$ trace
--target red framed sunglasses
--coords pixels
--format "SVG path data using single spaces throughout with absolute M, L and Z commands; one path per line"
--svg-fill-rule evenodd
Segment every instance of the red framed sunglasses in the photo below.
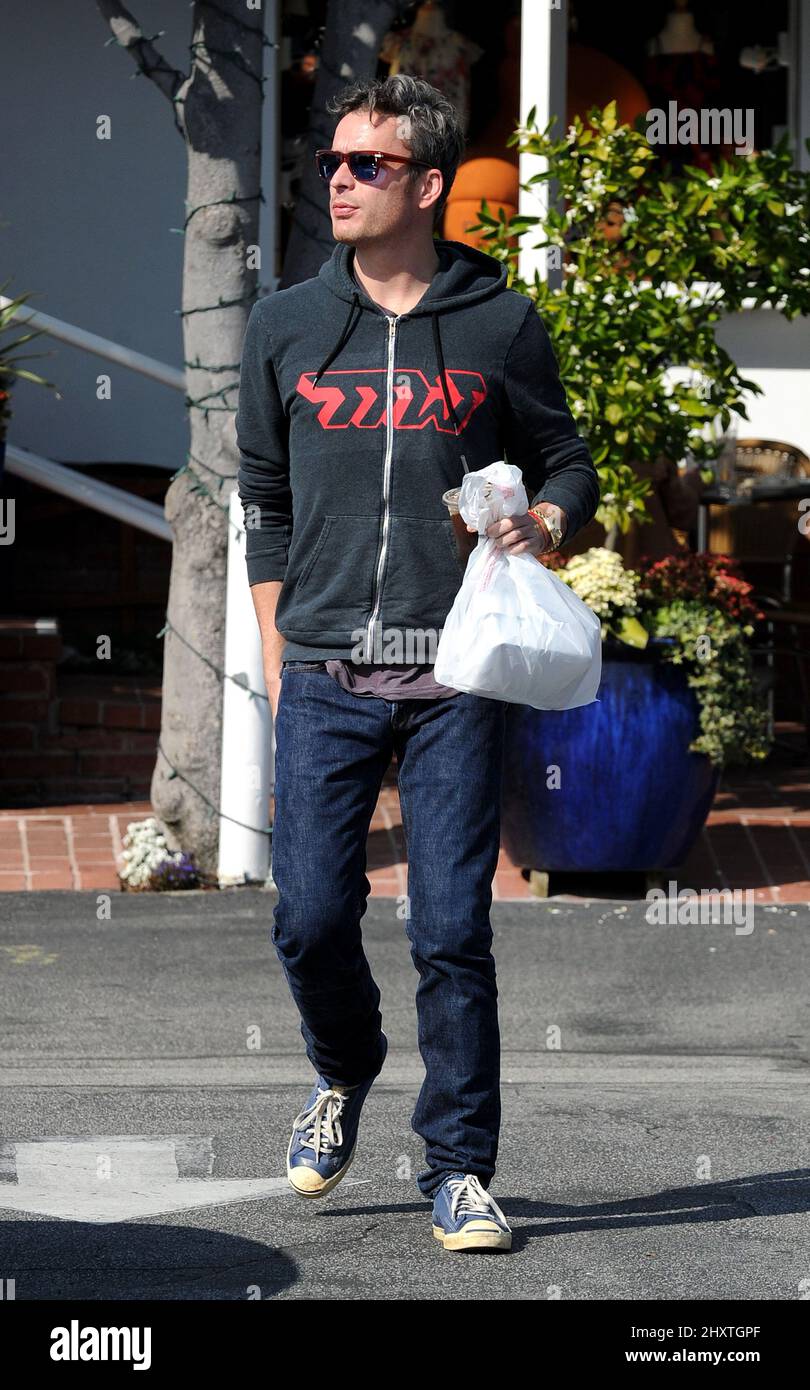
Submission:
M 353 177 L 359 182 L 372 183 L 376 178 L 384 161 L 430 168 L 426 162 L 377 150 L 357 150 L 346 153 L 330 149 L 319 149 L 314 154 L 319 175 L 323 181 L 329 183 L 343 162 L 346 162 Z

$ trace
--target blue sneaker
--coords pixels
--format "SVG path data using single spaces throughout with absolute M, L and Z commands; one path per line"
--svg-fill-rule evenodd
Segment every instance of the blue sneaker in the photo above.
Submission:
M 459 1173 L 449 1174 L 435 1195 L 433 1210 L 433 1234 L 447 1250 L 511 1250 L 512 1233 L 503 1212 L 476 1176 Z
M 304 1108 L 296 1117 L 287 1153 L 287 1173 L 290 1184 L 299 1195 L 309 1198 L 321 1197 L 330 1191 L 345 1175 L 354 1157 L 362 1107 L 376 1077 L 350 1087 L 330 1084 L 319 1074 Z M 383 1063 L 388 1051 L 388 1037 L 381 1031 Z

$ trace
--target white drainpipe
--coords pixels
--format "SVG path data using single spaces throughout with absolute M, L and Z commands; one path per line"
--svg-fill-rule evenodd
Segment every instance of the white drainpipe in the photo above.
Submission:
M 269 803 L 273 785 L 274 746 L 271 714 L 268 699 L 248 694 L 251 689 L 266 697 L 260 633 L 249 589 L 246 566 L 244 516 L 237 490 L 231 491 L 227 574 L 221 766 L 219 868 L 219 887 L 269 882 L 270 838 L 265 832 L 269 824 Z

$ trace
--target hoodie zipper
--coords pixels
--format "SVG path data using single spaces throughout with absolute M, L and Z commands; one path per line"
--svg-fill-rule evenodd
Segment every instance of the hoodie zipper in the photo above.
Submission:
M 366 630 L 366 662 L 372 663 L 373 630 L 378 617 L 380 604 L 380 581 L 384 566 L 387 549 L 390 516 L 389 511 L 389 487 L 393 448 L 393 385 L 396 327 L 399 319 L 405 315 L 387 316 L 388 320 L 386 397 L 386 441 L 383 478 L 383 519 L 382 544 L 376 570 L 373 594 L 372 611 Z

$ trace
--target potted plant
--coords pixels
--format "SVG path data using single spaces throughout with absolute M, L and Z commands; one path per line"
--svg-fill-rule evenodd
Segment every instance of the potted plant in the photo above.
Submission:
M 21 334 L 11 342 L 6 341 L 7 335 L 18 330 L 17 312 L 30 296 L 25 294 L 0 306 L 0 477 L 3 473 L 8 425 L 11 415 L 11 389 L 15 380 L 26 380 L 53 388 L 53 383 L 20 366 L 20 362 L 43 354 L 21 354 L 18 350 L 22 345 L 41 335 L 41 329 Z M 6 289 L 7 282 L 0 289 L 0 293 Z
M 484 205 L 479 224 L 484 249 L 507 263 L 512 287 L 531 297 L 548 330 L 570 402 L 600 475 L 602 494 L 596 518 L 607 529 L 606 547 L 567 561 L 560 570 L 604 618 L 603 680 L 598 703 L 581 710 L 550 713 L 509 705 L 503 807 L 504 842 L 515 863 L 534 870 L 539 892 L 549 869 L 661 871 L 682 862 L 709 812 L 720 769 L 727 762 L 764 758 L 768 749 L 765 713 L 756 695 L 747 642 L 754 617 L 747 589 L 728 563 L 720 570 L 713 559 L 695 556 L 691 569 L 653 568 L 643 577 L 625 569 L 614 549 L 620 533 L 647 520 L 645 477 L 660 458 L 711 464 L 734 417 L 746 417 L 743 393 L 760 389 L 745 378 L 714 336 L 718 321 L 747 304 L 773 307 L 788 318 L 810 310 L 810 176 L 793 168 L 788 144 L 706 170 L 690 167 L 674 174 L 659 164 L 642 130 L 618 123 L 613 103 L 582 121 L 577 117 L 560 140 L 537 129 L 532 112 L 510 141 L 546 162 L 529 184 L 554 178 L 558 195 L 541 216 L 494 217 Z M 515 245 L 532 234 L 546 258 L 549 276 L 522 277 Z
M 640 574 L 626 568 L 618 552 L 596 548 L 567 559 L 559 555 L 546 561 L 603 620 L 603 676 L 597 703 L 569 711 L 539 712 L 524 706 L 509 706 L 502 816 L 503 841 L 512 861 L 532 871 L 535 890 L 542 893 L 548 871 L 640 871 L 655 875 L 683 862 L 711 807 L 721 769 L 727 764 L 763 760 L 770 750 L 769 716 L 753 671 L 750 640 L 762 615 L 752 600 L 752 589 L 729 558 L 705 554 L 669 557 Z

